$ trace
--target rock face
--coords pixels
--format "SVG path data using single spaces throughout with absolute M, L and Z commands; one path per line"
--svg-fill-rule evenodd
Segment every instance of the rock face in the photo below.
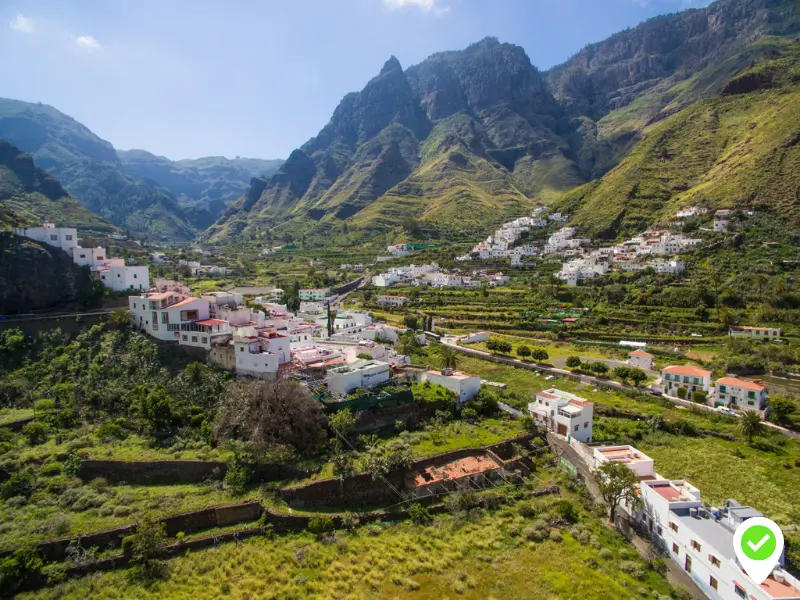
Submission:
M 492 223 L 525 209 L 536 201 L 551 201 L 565 192 L 608 173 L 641 141 L 645 128 L 702 99 L 717 94 L 730 79 L 756 61 L 785 46 L 800 29 L 800 9 L 796 0 L 722 0 L 704 8 L 656 18 L 583 49 L 567 62 L 541 75 L 520 47 L 487 38 L 461 51 L 438 53 L 404 71 L 394 56 L 362 90 L 345 96 L 321 132 L 297 150 L 273 177 L 254 179 L 249 190 L 206 233 L 212 241 L 223 241 L 236 234 L 248 236 L 314 234 L 330 239 L 332 231 L 384 232 L 412 220 L 414 229 L 438 237 L 470 237 L 491 227 Z M 751 79 L 729 84 L 727 94 L 742 93 L 770 85 L 765 79 Z
M 92 284 L 88 268 L 75 265 L 68 254 L 59 249 L 5 232 L 0 232 L 0 314 L 17 314 L 59 305 L 67 302 L 79 300 L 87 294 Z

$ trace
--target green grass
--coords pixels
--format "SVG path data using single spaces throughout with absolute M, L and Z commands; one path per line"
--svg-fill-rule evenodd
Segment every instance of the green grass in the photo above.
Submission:
M 240 544 L 229 544 L 170 560 L 168 578 L 147 585 L 121 571 L 94 575 L 20 598 L 106 599 L 255 598 L 375 599 L 380 598 L 513 598 L 529 596 L 534 584 L 537 596 L 557 600 L 603 600 L 609 597 L 631 600 L 660 594 L 670 597 L 670 587 L 662 576 L 648 570 L 620 535 L 606 527 L 600 515 L 579 508 L 584 544 L 563 530 L 563 541 L 528 542 L 522 534 L 532 522 L 520 516 L 515 505 L 490 513 L 482 511 L 466 522 L 447 516 L 437 518 L 432 526 L 419 526 L 409 522 L 358 528 L 350 533 L 338 532 L 333 543 L 321 543 L 307 534 L 282 537 L 272 540 L 254 537 Z M 631 561 L 643 571 L 638 580 L 619 569 L 623 561 Z M 557 497 L 537 499 L 539 510 L 547 511 Z M 564 490 L 563 494 L 577 505 L 573 495 Z M 599 547 L 612 553 L 601 558 Z M 593 535 L 596 539 L 593 545 L 584 542 Z
M 0 410 L 0 425 L 4 425 L 34 417 L 34 411 L 31 409 L 23 409 L 5 408 Z
M 503 419 L 486 419 L 475 424 L 471 424 L 460 421 L 450 423 L 437 427 L 430 427 L 420 432 L 411 432 L 407 434 L 415 457 L 423 457 L 464 448 L 474 448 L 494 444 L 515 436 L 520 435 L 524 432 L 518 421 Z

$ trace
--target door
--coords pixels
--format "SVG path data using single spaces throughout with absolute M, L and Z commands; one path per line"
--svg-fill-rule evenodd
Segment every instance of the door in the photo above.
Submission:
M 691 557 L 687 555 L 685 561 L 685 570 L 687 573 L 691 573 L 692 565 L 692 561 Z
M 557 423 L 556 425 L 557 429 L 557 433 L 560 435 L 566 436 L 568 433 L 566 425 L 565 425 L 561 423 Z

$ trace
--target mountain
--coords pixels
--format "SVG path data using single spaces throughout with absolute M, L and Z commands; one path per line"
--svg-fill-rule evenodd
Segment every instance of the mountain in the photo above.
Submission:
M 254 179 L 249 189 L 209 231 L 212 241 L 240 234 L 256 235 L 265 230 L 322 233 L 342 228 L 343 221 L 362 231 L 386 231 L 405 221 L 438 237 L 458 228 L 461 235 L 472 236 L 491 223 L 529 208 L 534 198 L 553 195 L 587 181 L 591 174 L 572 161 L 571 124 L 562 122 L 563 111 L 521 48 L 488 38 L 461 51 L 437 54 L 404 72 L 397 58 L 390 58 L 379 73 L 359 92 L 346 95 L 318 135 L 293 152 L 273 177 Z
M 268 177 L 275 173 L 283 163 L 281 159 L 270 160 L 243 158 L 208 157 L 175 161 L 140 150 L 116 151 L 125 173 L 138 179 L 149 180 L 170 191 L 198 229 L 205 229 L 215 221 L 226 207 L 245 192 L 251 179 L 258 176 Z
M 582 50 L 566 63 L 540 74 L 520 48 L 489 37 L 461 51 L 439 53 L 404 71 L 393 56 L 362 91 L 346 95 L 320 133 L 296 150 L 272 177 L 255 177 L 247 190 L 204 235 L 215 243 L 241 235 L 253 239 L 278 235 L 285 239 L 302 237 L 315 243 L 356 242 L 390 231 L 441 239 L 473 239 L 507 216 L 520 214 L 538 200 L 582 211 L 583 198 L 626 158 L 644 152 L 650 129 L 675 114 L 713 98 L 733 77 L 788 46 L 800 28 L 797 0 L 723 0 L 704 8 L 658 17 Z M 606 197 L 601 207 L 606 215 L 625 205 L 625 199 Z M 606 235 L 618 235 L 617 218 L 596 227 Z M 646 210 L 660 210 L 654 201 Z
M 101 235 L 115 232 L 116 228 L 88 210 L 69 196 L 61 186 L 57 179 L 35 166 L 32 157 L 4 140 L 0 140 L 0 225 L 5 225 L 7 229 L 13 226 L 36 225 L 45 220 L 67 227 L 78 227 L 84 232 Z
M 0 139 L 4 139 L 32 155 L 36 165 L 58 178 L 66 190 L 85 207 L 114 224 L 135 234 L 163 240 L 187 240 L 195 237 L 195 229 L 173 195 L 168 191 L 136 179 L 123 172 L 122 165 L 112 145 L 98 137 L 82 124 L 50 106 L 0 98 Z
M 711 209 L 752 207 L 772 210 L 790 225 L 800 227 L 800 44 L 799 40 L 783 51 L 764 57 L 726 82 L 720 93 L 690 105 L 646 129 L 643 139 L 617 167 L 600 179 L 570 192 L 557 202 L 559 208 L 573 216 L 573 223 L 594 234 L 610 238 L 642 231 L 646 226 L 671 219 L 677 209 L 697 205 Z

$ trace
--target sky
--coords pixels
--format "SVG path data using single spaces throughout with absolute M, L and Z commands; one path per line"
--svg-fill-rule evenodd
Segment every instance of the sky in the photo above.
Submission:
M 361 89 L 392 54 L 407 68 L 436 52 L 461 49 L 487 36 L 524 47 L 533 64 L 543 71 L 564 61 L 583 47 L 653 16 L 709 4 L 709 0 L 230 0 L 0 0 L 0 96 L 49 104 L 76 119 L 119 149 L 141 148 L 174 159 L 208 156 L 283 158 L 314 135 L 325 125 L 344 94 Z

